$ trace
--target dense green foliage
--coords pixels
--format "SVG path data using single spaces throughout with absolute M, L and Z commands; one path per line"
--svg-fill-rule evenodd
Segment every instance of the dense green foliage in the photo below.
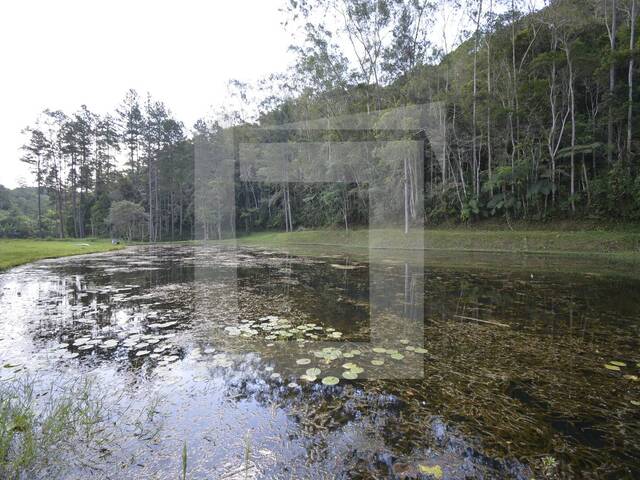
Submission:
M 200 140 L 231 143 L 229 154 L 237 161 L 239 143 L 298 141 L 330 142 L 422 138 L 426 141 L 423 172 L 424 218 L 429 224 L 446 221 L 476 221 L 489 217 L 535 221 L 562 218 L 601 218 L 629 221 L 640 220 L 640 166 L 637 143 L 639 124 L 634 78 L 637 72 L 636 0 L 553 0 L 542 10 L 523 12 L 525 2 L 481 0 L 439 2 L 411 0 L 301 0 L 287 4 L 288 29 L 302 24 L 305 41 L 292 48 L 298 59 L 290 71 L 269 80 L 276 94 L 264 97 L 255 116 L 234 112 L 224 124 L 201 120 L 188 132 L 163 103 L 130 91 L 113 115 L 97 116 L 84 107 L 72 114 L 46 110 L 36 125 L 26 129 L 25 160 L 33 166 L 38 189 L 49 196 L 36 213 L 2 208 L 1 235 L 117 235 L 153 241 L 191 238 L 202 227 L 206 238 L 220 236 L 225 223 L 238 232 L 368 224 L 369 186 L 355 182 L 342 184 L 270 184 L 244 180 L 238 170 L 235 177 L 235 210 L 209 204 L 207 208 L 218 210 L 212 224 L 198 225 L 196 188 L 225 190 L 214 182 L 198 187 L 194 174 L 194 143 Z M 444 143 L 436 152 L 422 131 L 394 135 L 380 131 L 304 130 L 288 132 L 255 128 L 374 111 L 415 104 L 439 104 Z M 436 27 L 436 3 L 471 21 L 472 30 L 453 51 L 430 44 L 429 35 Z M 380 161 L 375 167 L 383 193 L 399 223 L 410 214 L 403 186 L 408 181 L 407 172 Z M 113 206 L 130 212 L 125 222 L 112 210 Z M 120 157 L 127 166 L 115 168 Z M 411 222 L 415 222 L 416 209 L 411 209 Z

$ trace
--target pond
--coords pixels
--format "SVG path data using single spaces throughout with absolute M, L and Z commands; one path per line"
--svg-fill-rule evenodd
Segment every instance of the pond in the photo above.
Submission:
M 186 478 L 516 478 L 547 477 L 632 478 L 640 477 L 640 321 L 640 280 L 623 272 L 604 275 L 596 264 L 576 267 L 566 258 L 524 259 L 507 257 L 484 261 L 443 254 L 430 262 L 430 254 L 351 253 L 335 250 L 301 251 L 186 244 L 131 247 L 121 252 L 43 261 L 13 269 L 0 277 L 0 376 L 3 382 L 30 377 L 41 396 L 53 387 L 91 378 L 118 434 L 98 446 L 78 445 L 64 458 L 70 478 L 180 478 L 186 466 Z

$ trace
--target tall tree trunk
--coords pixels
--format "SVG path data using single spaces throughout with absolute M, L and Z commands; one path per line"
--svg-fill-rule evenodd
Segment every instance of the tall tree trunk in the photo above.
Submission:
M 487 49 L 487 121 L 486 119 L 487 127 L 487 166 L 489 182 L 492 180 L 492 157 L 493 153 L 492 148 L 492 134 L 491 119 L 492 115 L 491 106 L 492 98 L 491 73 L 491 39 L 490 35 L 487 35 L 486 43 Z M 490 0 L 489 5 L 489 20 L 491 21 L 493 10 L 493 0 Z M 491 194 L 493 197 L 493 188 L 491 188 Z
M 513 103 L 515 119 L 515 130 L 512 134 L 512 146 L 513 150 L 512 157 L 512 166 L 513 168 L 514 159 L 517 154 L 517 148 L 516 146 L 519 142 L 519 109 L 518 86 L 518 72 L 516 60 L 516 19 L 515 0 L 511 0 L 512 17 L 511 26 L 512 53 L 513 97 Z M 515 189 L 512 181 L 512 191 Z M 510 121 L 513 122 L 513 117 Z M 513 129 L 513 124 L 511 128 Z
M 404 179 L 403 183 L 404 187 L 404 233 L 408 235 L 409 227 L 409 183 L 408 160 L 405 155 L 404 162 Z
M 473 87 L 472 120 L 472 160 L 473 174 L 472 178 L 473 182 L 473 191 L 477 199 L 479 192 L 479 164 L 478 166 L 479 161 L 477 149 L 477 140 L 476 136 L 477 130 L 477 62 L 479 43 L 480 27 L 480 23 L 483 1 L 479 0 L 476 21 L 476 27 L 474 45 L 473 76 Z
M 571 122 L 571 141 L 570 164 L 570 190 L 571 200 L 570 200 L 572 212 L 575 212 L 575 157 L 576 135 L 575 95 L 573 67 L 569 44 L 565 43 L 565 51 L 569 73 L 569 86 L 570 100 Z
M 631 0 L 630 11 L 630 54 L 628 76 L 628 103 L 627 126 L 627 152 L 630 162 L 631 160 L 632 151 L 633 119 L 633 92 L 634 70 L 634 54 L 635 42 L 636 16 L 636 0 Z
M 41 162 L 41 158 L 39 154 L 37 157 L 36 175 L 37 173 L 37 190 L 38 200 L 37 204 L 38 212 L 38 234 L 41 239 L 43 236 L 42 225 L 41 216 L 42 218 L 41 207 L 41 199 L 42 181 Z
M 611 0 L 612 8 L 612 15 L 610 27 L 608 27 L 609 38 L 610 40 L 611 64 L 609 70 L 609 96 L 608 115 L 607 138 L 607 156 L 609 164 L 613 163 L 614 122 L 613 115 L 613 103 L 615 88 L 615 65 L 613 61 L 613 57 L 616 49 L 617 35 L 617 0 Z
M 152 184 L 153 180 L 152 171 L 152 161 L 149 157 L 147 162 L 148 192 L 147 198 L 148 204 L 148 241 L 153 243 L 154 239 L 154 214 L 153 203 Z

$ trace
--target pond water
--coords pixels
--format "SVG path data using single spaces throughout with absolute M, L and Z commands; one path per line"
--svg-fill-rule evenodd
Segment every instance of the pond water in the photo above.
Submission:
M 128 248 L 121 252 L 42 261 L 0 274 L 0 377 L 3 381 L 30 376 L 42 390 L 90 377 L 113 412 L 118 437 L 94 451 L 87 445 L 78 447 L 68 460 L 71 478 L 180 478 L 183 450 L 187 457 L 187 478 L 455 478 L 530 478 L 541 475 L 575 478 L 638 478 L 640 474 L 640 320 L 640 281 L 633 275 L 599 275 L 597 266 L 573 272 L 562 258 L 526 262 L 513 269 L 509 257 L 470 268 L 459 261 L 382 253 L 371 257 L 327 250 L 320 252 L 271 251 L 227 246 L 165 245 Z

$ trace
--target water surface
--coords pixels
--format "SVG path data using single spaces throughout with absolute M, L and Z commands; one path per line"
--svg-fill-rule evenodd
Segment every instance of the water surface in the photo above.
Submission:
M 571 261 L 560 258 L 527 260 L 517 268 L 473 261 L 473 268 L 439 255 L 437 262 L 407 254 L 376 254 L 375 259 L 333 250 L 296 253 L 224 246 L 166 245 L 130 248 L 120 252 L 44 261 L 16 268 L 0 276 L 0 374 L 4 380 L 31 375 L 45 388 L 48 382 L 72 382 L 80 376 L 91 377 L 122 411 L 120 439 L 72 469 L 76 478 L 177 478 L 181 470 L 181 451 L 187 445 L 189 478 L 416 478 L 439 467 L 445 478 L 531 478 L 550 457 L 558 462 L 557 474 L 564 477 L 637 478 L 640 474 L 640 399 L 638 342 L 640 311 L 640 281 L 621 272 L 606 275 L 595 265 L 571 274 Z M 619 370 L 604 367 L 620 361 Z

